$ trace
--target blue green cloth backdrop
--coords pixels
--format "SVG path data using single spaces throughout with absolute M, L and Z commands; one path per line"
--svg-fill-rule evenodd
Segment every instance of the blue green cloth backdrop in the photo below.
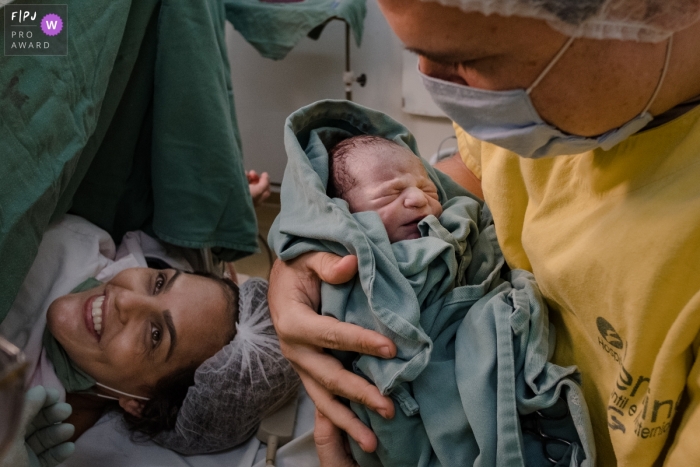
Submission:
M 68 4 L 66 31 L 68 35 L 68 56 L 0 57 L 0 274 L 0 322 L 5 316 L 33 260 L 46 225 L 69 211 L 84 217 L 108 231 L 118 241 L 127 230 L 143 229 L 175 245 L 194 248 L 209 247 L 224 260 L 231 260 L 257 251 L 257 227 L 243 166 L 224 36 L 225 11 L 221 0 L 27 0 L 23 4 Z M 0 8 L 0 29 L 4 23 L 4 8 Z M 0 50 L 5 45 L 0 31 Z
M 258 0 L 224 0 L 227 17 L 237 31 L 264 57 L 276 60 L 282 60 L 304 36 L 318 39 L 327 22 L 333 19 L 343 20 L 350 26 L 357 46 L 360 46 L 364 27 L 363 22 L 366 15 L 366 0 L 303 0 L 296 2 L 269 2 Z

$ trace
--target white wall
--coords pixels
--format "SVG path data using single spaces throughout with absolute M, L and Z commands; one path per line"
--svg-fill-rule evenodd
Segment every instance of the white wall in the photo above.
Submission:
M 238 119 L 242 138 L 246 168 L 269 172 L 273 182 L 280 184 L 286 162 L 283 141 L 283 128 L 286 117 L 295 110 L 314 101 L 327 98 L 341 99 L 345 97 L 342 77 L 344 66 L 345 23 L 334 21 L 327 25 L 318 42 L 305 37 L 281 62 L 265 59 L 227 22 L 226 36 Z M 402 54 L 403 47 L 391 31 L 374 0 L 368 0 L 362 48 L 356 48 L 353 39 L 351 48 L 352 67 L 356 74 L 365 73 L 368 79 L 366 87 L 353 86 L 353 101 L 384 112 L 404 124 L 416 137 L 421 155 L 430 157 L 444 138 L 454 133 L 447 118 L 421 117 L 408 114 L 401 110 Z

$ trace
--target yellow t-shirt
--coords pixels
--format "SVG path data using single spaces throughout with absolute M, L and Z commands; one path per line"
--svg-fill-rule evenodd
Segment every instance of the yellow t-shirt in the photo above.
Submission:
M 700 324 L 700 106 L 673 121 L 630 137 L 610 151 L 596 150 L 577 155 L 532 160 L 475 139 L 456 127 L 460 153 L 467 166 L 481 179 L 485 199 L 493 213 L 499 242 L 510 267 L 532 270 L 551 308 L 550 318 L 556 327 L 557 344 L 554 361 L 562 365 L 576 364 L 580 370 L 593 425 L 600 466 L 700 465 L 700 364 L 696 363 Z

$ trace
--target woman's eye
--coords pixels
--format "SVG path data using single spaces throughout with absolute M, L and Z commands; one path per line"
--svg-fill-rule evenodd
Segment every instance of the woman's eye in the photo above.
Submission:
M 159 342 L 160 342 L 161 338 L 161 330 L 154 326 L 152 326 L 151 332 L 151 336 L 153 347 L 156 347 Z
M 154 292 L 156 293 L 160 291 L 163 287 L 165 285 L 166 279 L 165 275 L 161 273 L 159 273 L 156 279 L 155 283 Z

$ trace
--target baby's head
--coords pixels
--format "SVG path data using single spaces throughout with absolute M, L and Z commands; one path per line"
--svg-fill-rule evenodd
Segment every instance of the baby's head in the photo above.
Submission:
M 442 210 L 436 186 L 429 177 L 419 158 L 409 150 L 387 139 L 375 136 L 363 135 L 345 139 L 331 149 L 329 158 L 330 168 L 328 191 L 329 196 L 341 198 L 348 202 L 350 212 L 377 211 L 392 243 L 402 240 L 419 238 L 420 234 L 417 227 L 418 222 L 428 215 L 441 216 Z

